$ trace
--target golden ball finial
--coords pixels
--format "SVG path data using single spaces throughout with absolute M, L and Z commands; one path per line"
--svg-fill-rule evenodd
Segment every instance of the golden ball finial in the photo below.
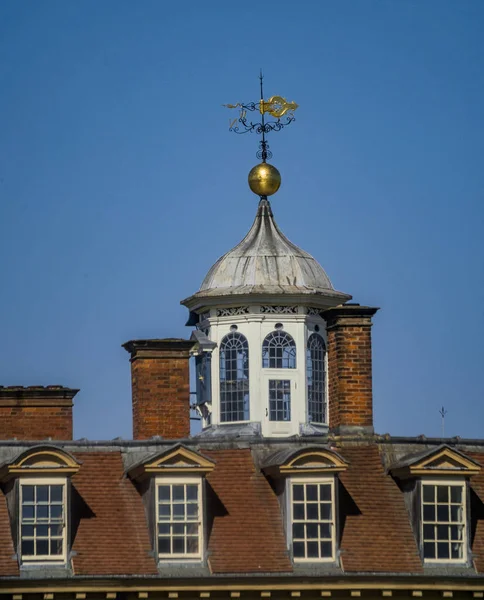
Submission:
M 281 184 L 281 176 L 278 170 L 273 166 L 264 162 L 253 167 L 249 173 L 248 178 L 249 186 L 252 192 L 260 196 L 269 196 L 277 192 Z

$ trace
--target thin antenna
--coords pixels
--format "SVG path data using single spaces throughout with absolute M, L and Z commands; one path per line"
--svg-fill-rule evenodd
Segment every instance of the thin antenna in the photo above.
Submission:
M 442 434 L 442 438 L 444 438 L 445 430 L 445 417 L 448 412 L 445 409 L 443 405 L 439 411 L 440 416 L 441 414 L 441 420 Z

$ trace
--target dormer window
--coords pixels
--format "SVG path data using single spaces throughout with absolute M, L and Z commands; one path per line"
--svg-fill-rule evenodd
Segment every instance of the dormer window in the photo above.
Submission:
M 332 562 L 336 560 L 336 538 L 337 474 L 347 469 L 347 462 L 338 454 L 326 448 L 308 448 L 291 452 L 281 451 L 269 458 L 263 468 L 264 473 L 275 479 L 285 478 L 287 536 L 288 548 L 295 563 Z
M 203 545 L 202 540 L 202 500 L 201 477 L 193 478 L 178 478 L 171 480 L 163 478 L 157 478 L 156 484 L 157 508 L 157 546 L 159 559 L 169 559 L 200 558 Z
M 465 507 L 464 499 L 466 490 L 464 482 L 424 481 L 422 482 L 421 523 L 421 531 L 424 561 L 432 562 L 466 561 L 466 541 L 467 535 Z
M 482 469 L 477 462 L 457 450 L 446 445 L 442 445 L 421 453 L 406 457 L 390 468 L 391 474 L 399 480 L 405 492 L 411 496 L 407 505 L 418 508 L 411 511 L 412 522 L 419 544 L 422 559 L 425 564 L 468 563 L 468 550 L 470 542 L 468 531 L 469 516 L 466 510 L 468 502 L 468 480 Z
M 203 537 L 204 521 L 204 489 L 205 475 L 214 469 L 214 461 L 179 444 L 161 451 L 130 468 L 128 476 L 146 490 L 144 497 L 146 504 L 150 528 L 153 532 L 153 544 L 156 556 L 160 562 L 170 562 L 201 561 L 204 557 L 204 541 Z
M 22 561 L 65 561 L 66 557 L 66 478 L 57 478 L 55 479 L 26 479 L 19 482 L 20 509 L 19 530 L 20 552 Z

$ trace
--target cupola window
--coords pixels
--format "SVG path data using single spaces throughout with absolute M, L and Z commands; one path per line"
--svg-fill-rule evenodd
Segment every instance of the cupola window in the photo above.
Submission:
M 326 350 L 323 338 L 317 334 L 312 334 L 309 338 L 307 344 L 306 369 L 308 404 L 308 421 L 315 423 L 326 423 L 326 396 L 325 391 L 326 385 L 325 358 Z
M 262 364 L 263 368 L 271 368 L 296 369 L 296 346 L 293 338 L 287 333 L 281 330 L 276 330 L 267 335 L 263 342 L 262 351 Z
M 224 337 L 220 345 L 220 422 L 233 422 L 249 420 L 249 351 L 247 339 L 240 333 L 233 331 Z

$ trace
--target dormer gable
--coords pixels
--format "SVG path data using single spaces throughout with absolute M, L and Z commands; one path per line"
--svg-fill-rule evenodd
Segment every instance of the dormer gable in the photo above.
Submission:
M 421 453 L 408 456 L 399 461 L 388 470 L 392 475 L 401 479 L 415 478 L 425 476 L 439 477 L 460 476 L 469 477 L 479 473 L 481 469 L 481 465 L 477 462 L 456 449 L 444 444 Z
M 181 444 L 177 444 L 153 455 L 131 467 L 127 472 L 129 478 L 136 481 L 140 481 L 150 476 L 157 475 L 179 475 L 184 474 L 201 475 L 203 476 L 212 471 L 215 465 L 214 461 L 191 449 Z
M 80 463 L 72 455 L 61 448 L 51 445 L 38 445 L 32 447 L 18 455 L 0 467 L 0 481 L 7 481 L 15 477 L 23 476 L 72 476 L 80 469 Z
M 262 468 L 263 472 L 267 475 L 276 476 L 282 476 L 298 474 L 335 474 L 346 470 L 348 466 L 347 461 L 339 454 L 334 451 L 327 448 L 314 447 L 295 450 L 287 450 L 278 452 L 269 457 L 265 462 Z

